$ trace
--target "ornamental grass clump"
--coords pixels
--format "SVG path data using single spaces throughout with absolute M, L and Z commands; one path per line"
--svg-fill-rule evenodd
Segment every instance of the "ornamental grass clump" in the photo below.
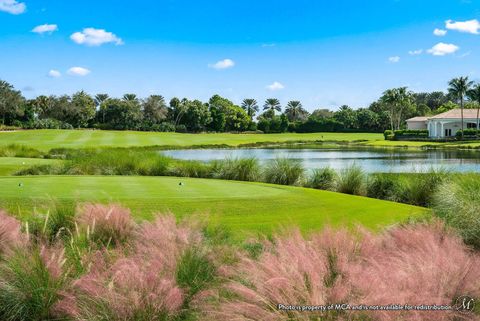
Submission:
M 354 164 L 341 170 L 338 177 L 337 182 L 336 191 L 342 193 L 354 195 L 365 195 L 366 191 L 366 174 L 360 166 Z
M 258 181 L 260 174 L 260 167 L 257 158 L 228 158 L 223 161 L 217 162 L 214 167 L 214 173 L 213 175 L 215 178 L 231 180 L 248 181 Z
M 334 191 L 337 178 L 337 173 L 330 167 L 325 167 L 318 169 L 314 169 L 308 179 L 306 186 L 317 189 L 325 190 L 329 190 Z
M 130 210 L 116 205 L 86 204 L 79 209 L 79 214 L 76 219 L 78 226 L 87 234 L 87 238 L 98 244 L 104 245 L 110 245 L 117 246 L 126 242 L 133 233 L 134 223 L 131 217 Z
M 21 223 L 17 220 L 9 215 L 5 212 L 0 210 L 0 260 L 4 254 L 5 255 L 11 252 L 12 250 L 25 244 L 26 237 L 21 231 Z
M 184 225 L 177 225 L 173 216 L 160 216 L 152 223 L 144 223 L 136 228 L 131 244 L 123 251 L 117 250 L 106 252 L 99 252 L 94 259 L 89 272 L 75 281 L 69 295 L 57 306 L 58 310 L 76 320 L 146 320 L 160 321 L 186 319 L 192 312 L 188 305 L 196 294 L 207 286 L 213 277 L 210 262 L 202 250 L 202 238 L 200 233 Z
M 288 158 L 281 158 L 279 157 L 269 162 L 264 169 L 264 173 L 263 173 L 265 182 L 273 184 L 290 185 L 294 185 L 298 183 L 303 177 L 304 173 L 304 169 L 301 160 Z
M 446 221 L 450 225 L 457 229 L 464 240 L 468 244 L 475 247 L 476 249 L 480 249 L 480 182 L 477 175 L 467 174 L 458 177 L 454 180 L 450 182 L 446 182 L 441 185 L 434 197 L 433 203 L 434 213 L 438 216 Z
M 326 306 L 330 304 L 370 305 L 385 306 L 393 304 L 417 306 L 424 305 L 452 305 L 459 296 L 466 295 L 476 299 L 480 298 L 480 256 L 470 251 L 459 237 L 438 222 L 428 224 L 408 225 L 394 228 L 379 236 L 359 230 L 354 237 L 351 232 L 328 230 L 305 239 L 298 231 L 286 237 L 277 237 L 264 243 L 265 250 L 255 259 L 245 252 L 237 266 L 227 267 L 225 275 L 229 281 L 210 297 L 204 309 L 203 320 L 306 320 L 366 320 L 379 321 L 412 320 L 436 321 L 479 320 L 478 314 L 463 314 L 455 310 L 415 310 L 391 311 L 356 310 L 299 311 L 288 306 Z

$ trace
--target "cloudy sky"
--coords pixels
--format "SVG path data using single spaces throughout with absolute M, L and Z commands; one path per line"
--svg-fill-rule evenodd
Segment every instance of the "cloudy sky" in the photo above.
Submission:
M 143 96 L 160 93 L 169 99 L 173 96 L 206 99 L 217 93 L 239 103 L 243 98 L 252 97 L 262 102 L 266 97 L 278 97 L 283 104 L 292 99 L 300 99 L 308 110 L 321 107 L 334 109 L 343 104 L 359 107 L 366 106 L 378 97 L 385 88 L 408 85 L 414 91 L 445 90 L 448 79 L 465 74 L 477 81 L 480 77 L 480 1 L 470 0 L 371 0 L 367 1 L 263 0 L 222 1 L 212 0 L 76 1 L 54 0 L 0 0 L 0 79 L 7 80 L 29 97 L 41 94 L 69 94 L 82 89 L 92 94 L 104 92 L 117 96 L 130 92 Z

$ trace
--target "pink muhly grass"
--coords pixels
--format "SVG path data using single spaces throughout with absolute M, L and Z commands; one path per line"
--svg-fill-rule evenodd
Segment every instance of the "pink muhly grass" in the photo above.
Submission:
M 85 204 L 80 210 L 80 214 L 77 219 L 80 226 L 86 230 L 90 238 L 103 244 L 108 244 L 112 243 L 116 245 L 123 243 L 130 237 L 133 231 L 134 224 L 131 218 L 130 210 L 117 205 Z
M 364 241 L 365 246 L 362 260 L 351 266 L 350 275 L 352 284 L 361 294 L 363 301 L 358 303 L 381 305 L 387 305 L 393 303 L 415 305 L 452 305 L 457 297 L 465 294 L 475 298 L 480 298 L 480 258 L 469 251 L 460 238 L 448 231 L 441 223 L 426 225 L 418 225 L 395 228 L 374 240 L 371 235 L 369 241 Z M 457 314 L 452 311 L 441 312 L 437 311 L 368 311 L 367 313 L 376 320 L 388 321 L 399 320 L 439 321 L 446 320 L 479 320 L 473 315 L 467 315 Z
M 211 306 L 207 308 L 206 319 L 227 320 L 311 320 L 312 315 L 317 315 L 321 312 L 282 311 L 276 308 L 278 304 L 291 305 L 326 305 L 339 295 L 346 299 L 349 293 L 338 288 L 343 286 L 335 281 L 331 274 L 331 265 L 336 263 L 331 258 L 340 253 L 355 249 L 355 241 L 346 234 L 328 233 L 335 238 L 319 245 L 322 240 L 321 236 L 310 240 L 305 240 L 300 232 L 296 231 L 286 238 L 276 237 L 273 242 L 266 242 L 264 252 L 257 261 L 245 255 L 241 258 L 241 262 L 235 270 L 236 274 L 233 281 L 226 285 L 224 289 L 232 298 L 222 301 L 218 309 Z M 327 279 L 331 278 L 332 284 L 328 285 Z M 349 246 L 344 247 L 348 242 Z
M 26 241 L 26 238 L 21 231 L 21 223 L 17 220 L 9 215 L 5 212 L 0 210 L 0 258 L 3 254 L 10 253 L 13 248 L 24 245 Z
M 180 258 L 186 249 L 201 242 L 200 234 L 186 227 L 177 225 L 173 216 L 161 216 L 151 223 L 144 223 L 138 227 L 134 233 L 134 238 L 127 251 L 118 250 L 118 256 L 112 261 L 109 256 L 112 252 L 97 253 L 89 272 L 74 283 L 73 295 L 65 297 L 64 302 L 59 303 L 59 309 L 72 317 L 82 320 L 94 319 L 100 315 L 104 316 L 104 320 L 171 320 L 181 312 L 185 299 L 184 291 L 176 283 L 176 267 Z
M 463 315 L 449 311 L 347 311 L 317 312 L 281 311 L 277 309 L 278 304 L 291 305 L 323 305 L 340 303 L 372 305 L 408 304 L 413 305 L 452 305 L 457 297 L 463 295 L 480 298 L 480 258 L 467 249 L 461 239 L 438 224 L 397 227 L 379 236 L 362 231 L 356 239 L 350 232 L 327 229 L 306 239 L 296 232 L 286 237 L 276 237 L 273 242 L 265 242 L 266 250 L 257 261 L 244 254 L 239 264 L 227 273 L 229 280 L 213 298 L 215 303 L 206 305 L 203 311 L 205 320 L 310 320 L 314 319 L 337 320 L 370 320 L 379 321 L 416 320 L 421 321 L 440 320 L 480 320 L 477 315 Z

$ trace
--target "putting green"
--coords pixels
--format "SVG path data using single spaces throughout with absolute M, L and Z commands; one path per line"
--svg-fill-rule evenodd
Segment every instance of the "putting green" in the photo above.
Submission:
M 168 177 L 42 176 L 30 177 L 0 177 L 0 207 L 6 208 L 13 214 L 26 218 L 34 206 L 40 206 L 52 198 L 62 201 L 116 202 L 131 208 L 136 216 L 148 219 L 152 218 L 155 212 L 165 213 L 170 211 L 180 217 L 196 214 L 205 217 L 230 229 L 238 235 L 253 232 L 268 233 L 280 227 L 298 226 L 304 231 L 316 230 L 327 224 L 338 226 L 352 226 L 358 223 L 375 230 L 415 216 L 428 213 L 427 209 L 391 202 L 324 191 L 295 187 L 232 181 Z
M 26 131 L 0 132 L 0 145 L 17 144 L 43 150 L 48 150 L 54 148 L 117 147 L 165 146 L 219 145 L 225 145 L 234 146 L 264 142 L 312 141 L 350 141 L 383 139 L 383 135 L 374 133 L 321 133 L 297 134 L 293 133 L 277 134 L 231 134 L 227 133 L 209 134 L 158 133 L 154 132 L 119 131 L 85 130 L 28 130 Z

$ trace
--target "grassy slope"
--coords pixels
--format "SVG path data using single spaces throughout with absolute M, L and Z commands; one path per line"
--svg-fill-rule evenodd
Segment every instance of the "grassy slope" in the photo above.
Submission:
M 165 133 L 121 131 L 65 130 L 38 130 L 34 131 L 0 132 L 0 145 L 17 144 L 23 145 L 42 150 L 47 150 L 61 147 L 72 148 L 95 147 L 109 146 L 116 147 L 151 146 L 159 145 L 170 146 L 211 145 L 223 144 L 233 146 L 262 142 L 308 141 L 325 140 L 346 141 L 383 139 L 383 135 L 371 133 L 324 133 L 302 134 L 230 134 L 226 133 L 214 134 L 195 134 Z
M 242 182 L 168 177 L 105 177 L 79 176 L 75 177 L 42 176 L 38 177 L 0 177 L 0 206 L 8 209 L 14 214 L 22 216 L 36 206 L 52 197 L 61 200 L 93 201 L 104 202 L 118 202 L 131 208 L 138 215 L 144 218 L 151 218 L 153 212 L 162 212 L 171 211 L 179 217 L 196 213 L 208 216 L 211 222 L 217 222 L 240 234 L 247 232 L 268 232 L 277 227 L 297 225 L 304 231 L 317 229 L 325 224 L 350 226 L 359 223 L 374 229 L 401 221 L 410 216 L 426 213 L 426 209 L 406 205 L 330 192 L 294 187 Z M 185 185 L 179 186 L 182 181 Z
M 60 161 L 56 160 L 32 158 L 3 157 L 0 157 L 0 176 L 10 175 L 19 170 L 27 168 L 34 165 L 42 165 L 51 164 Z

